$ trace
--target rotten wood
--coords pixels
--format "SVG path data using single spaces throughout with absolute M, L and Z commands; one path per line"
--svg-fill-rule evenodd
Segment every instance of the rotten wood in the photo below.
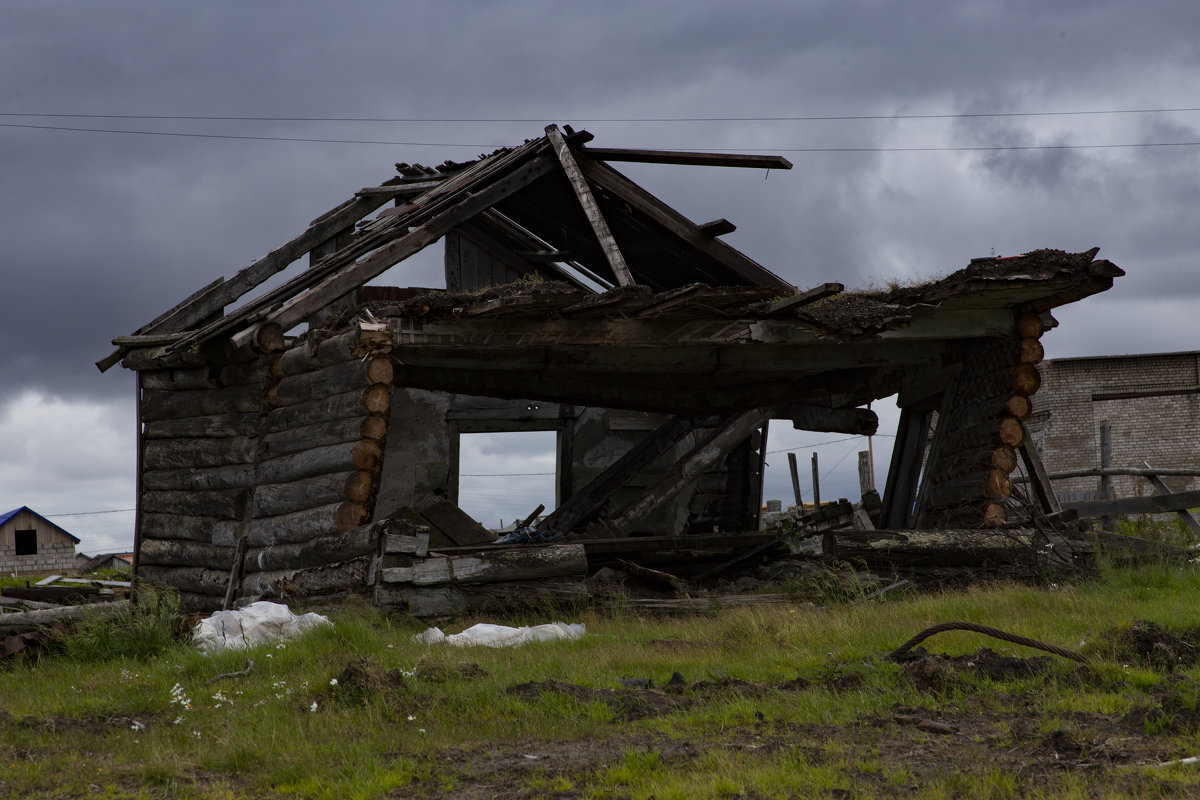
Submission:
M 222 607 L 223 611 L 230 609 L 236 597 L 236 592 L 239 587 L 244 568 L 245 557 L 247 549 L 247 539 L 243 537 L 238 540 L 235 549 L 227 587 Z M 252 660 L 249 666 L 253 666 Z
M 874 435 L 878 428 L 878 417 L 872 410 L 860 408 L 831 408 L 819 406 L 799 404 L 790 404 L 777 409 L 776 418 L 785 418 L 791 420 L 795 429 L 810 431 L 846 433 L 864 436 Z
M 1181 509 L 1175 513 L 1182 519 L 1191 532 L 1194 537 L 1200 538 L 1200 523 L 1190 511 L 1185 509 Z M 1171 490 L 1163 480 L 1157 474 L 1146 476 L 1148 480 L 1158 495 L 1170 494 Z M 1142 461 L 1147 469 L 1153 469 L 1148 462 Z
M 410 583 L 417 586 L 426 586 L 447 583 L 490 583 L 587 574 L 588 565 L 586 553 L 583 544 L 557 544 L 551 545 L 487 551 L 481 551 L 471 555 L 432 557 L 417 561 L 410 567 L 383 568 L 382 572 L 384 583 Z
M 1200 508 L 1200 491 L 1193 490 L 1166 494 L 1110 500 L 1062 502 L 1063 509 L 1074 509 L 1082 517 L 1108 517 L 1130 515 L 1167 513 L 1196 508 Z
M 782 316 L 797 309 L 834 295 L 839 294 L 844 291 L 844 285 L 839 283 L 824 283 L 815 287 L 795 293 L 791 296 L 772 302 L 763 316 L 774 317 Z
M 686 596 L 689 589 L 688 581 L 671 574 L 658 570 L 652 569 L 624 559 L 618 559 L 617 563 L 630 575 L 651 583 L 669 588 Z
M 435 529 L 443 534 L 452 543 L 458 545 L 467 545 L 492 542 L 497 537 L 447 499 L 428 494 L 418 499 L 414 505 L 414 510 Z
M 113 617 L 128 613 L 129 604 L 124 601 L 116 601 L 38 610 L 0 614 L 0 636 L 9 636 L 37 629 L 55 622 L 68 622 L 90 617 L 99 618 Z
M 1036 446 L 1029 436 L 1022 422 L 1023 441 L 1019 449 L 1020 454 L 1030 477 L 1035 496 L 1044 514 L 1053 514 L 1062 511 L 1062 507 L 1056 495 Z

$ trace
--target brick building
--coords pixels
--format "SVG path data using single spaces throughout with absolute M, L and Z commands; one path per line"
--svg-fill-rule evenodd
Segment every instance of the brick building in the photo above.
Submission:
M 1107 420 L 1111 428 L 1112 466 L 1144 468 L 1144 461 L 1157 468 L 1200 468 L 1200 351 L 1189 352 L 1054 359 L 1040 365 L 1042 384 L 1033 401 L 1033 413 L 1026 424 L 1049 473 L 1100 466 L 1100 423 Z M 1059 479 L 1053 483 L 1061 501 L 1093 499 L 1098 487 L 1098 478 Z M 1113 488 L 1116 498 L 1154 494 L 1144 477 L 1113 477 Z M 1165 477 L 1172 492 L 1200 488 L 1200 478 Z
M 0 515 L 0 574 L 12 575 L 63 572 L 74 569 L 75 563 L 75 546 L 79 543 L 79 539 L 27 507 L 21 507 Z

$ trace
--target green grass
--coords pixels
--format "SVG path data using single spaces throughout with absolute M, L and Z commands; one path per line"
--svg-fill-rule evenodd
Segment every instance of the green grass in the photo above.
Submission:
M 1176 632 L 1200 625 L 1200 572 L 1160 563 L 1138 569 L 1107 569 L 1099 580 L 1045 587 L 997 584 L 938 594 L 918 594 L 859 605 L 744 607 L 706 616 L 660 617 L 582 612 L 589 633 L 581 640 L 496 649 L 417 645 L 410 638 L 425 626 L 354 603 L 331 612 L 336 623 L 295 640 L 244 652 L 202 656 L 176 637 L 170 596 L 159 598 L 125 621 L 84 626 L 62 647 L 35 659 L 0 661 L 0 796 L 315 798 L 445 796 L 644 798 L 749 797 L 1135 797 L 1158 793 L 1190 794 L 1200 788 L 1200 770 L 1144 766 L 1196 753 L 1200 719 L 1200 666 L 1167 671 L 1131 659 L 1106 633 L 1145 619 Z M 947 620 L 974 621 L 1084 652 L 1093 660 L 1084 679 L 1073 662 L 1051 657 L 1046 671 L 1030 677 L 998 679 L 956 671 L 944 684 L 923 684 L 883 656 L 915 632 Z M 953 658 L 984 648 L 1023 659 L 1044 654 L 970 633 L 949 631 L 923 643 L 928 650 Z M 623 691 L 617 678 L 648 677 L 660 688 L 676 670 L 688 680 L 688 690 Z M 933 734 L 895 720 L 915 715 L 957 726 L 953 736 Z M 1069 769 L 1056 760 L 1050 741 L 1078 743 Z M 256 664 L 246 676 L 209 680 L 245 667 L 249 658 Z M 542 684 L 542 691 L 508 691 L 528 682 Z M 575 693 L 556 691 L 549 681 L 580 687 Z M 527 612 L 513 624 L 549 621 Z M 457 631 L 477 620 L 460 620 L 446 627 Z

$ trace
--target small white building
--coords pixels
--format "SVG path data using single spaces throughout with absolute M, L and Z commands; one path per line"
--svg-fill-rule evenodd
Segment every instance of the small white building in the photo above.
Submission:
M 25 506 L 0 514 L 0 574 L 18 575 L 69 571 L 75 568 L 75 548 L 80 540 L 60 527 Z

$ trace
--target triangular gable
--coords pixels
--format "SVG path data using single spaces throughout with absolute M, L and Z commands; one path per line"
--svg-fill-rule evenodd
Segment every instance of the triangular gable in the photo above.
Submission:
M 548 126 L 545 136 L 465 164 L 448 164 L 436 170 L 398 163 L 402 176 L 365 190 L 311 223 L 307 230 L 227 280 L 217 280 L 130 335 L 113 340 L 120 349 L 96 364 L 104 371 L 119 361 L 126 347 L 164 346 L 166 353 L 187 351 L 214 340 L 231 339 L 236 347 L 276 337 L 415 253 L 453 232 L 504 250 L 539 274 L 580 284 L 554 261 L 564 264 L 605 289 L 637 285 L 662 291 L 699 283 L 715 286 L 758 286 L 790 295 L 795 287 L 715 237 L 734 228 L 723 220 L 698 226 L 603 162 L 621 160 L 787 169 L 792 165 L 780 157 L 585 148 L 592 135 Z M 302 256 L 357 225 L 360 229 L 352 241 L 295 277 L 223 317 L 223 309 Z M 393 199 L 397 203 L 366 224 L 360 221 Z
M 73 540 L 74 544 L 79 544 L 81 540 L 58 525 L 52 522 L 26 506 L 23 506 L 0 515 L 0 526 L 6 524 L 22 512 L 28 512 L 46 524 Z

